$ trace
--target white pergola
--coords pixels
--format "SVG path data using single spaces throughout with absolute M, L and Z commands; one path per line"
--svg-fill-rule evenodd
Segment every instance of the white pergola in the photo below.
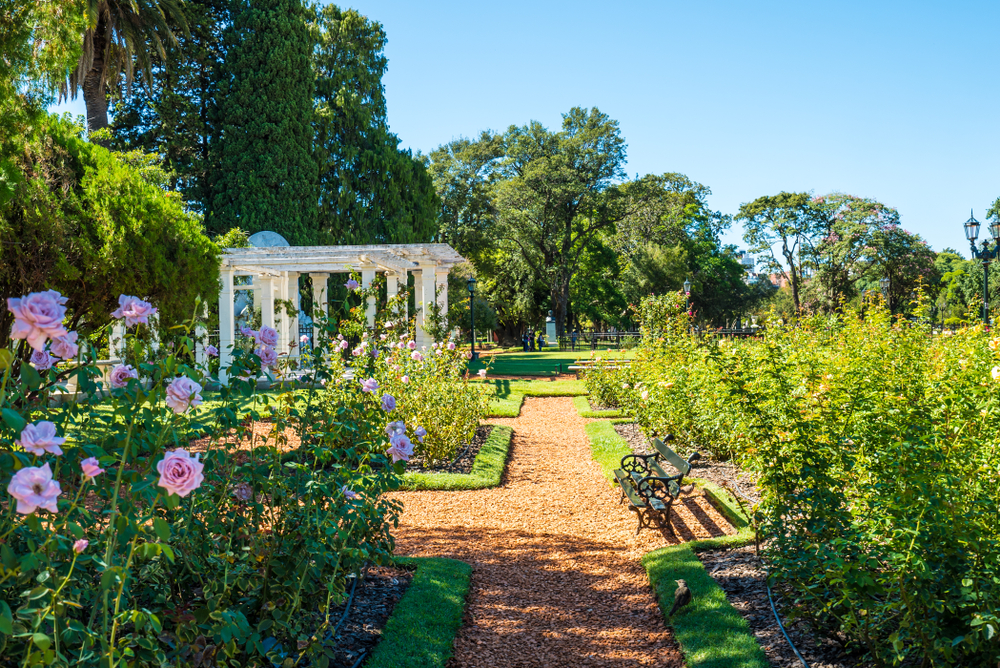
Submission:
M 408 274 L 413 274 L 415 299 L 417 306 L 417 345 L 430 345 L 424 328 L 426 309 L 421 306 L 434 302 L 436 288 L 442 289 L 437 300 L 446 311 L 448 305 L 447 276 L 454 265 L 466 261 L 452 247 L 442 243 L 358 246 L 292 246 L 233 248 L 223 250 L 220 272 L 222 285 L 219 301 L 220 331 L 219 349 L 221 365 L 224 369 L 231 361 L 231 348 L 235 340 L 235 292 L 241 290 L 254 290 L 254 303 L 261 305 L 262 325 L 271 326 L 279 332 L 278 352 L 289 353 L 289 344 L 298 339 L 299 277 L 306 273 L 312 281 L 313 301 L 325 313 L 328 307 L 327 282 L 332 274 L 344 274 L 344 283 L 351 272 L 360 272 L 363 287 L 369 287 L 379 272 L 386 273 L 387 293 L 390 299 L 408 286 Z M 289 318 L 280 310 L 276 313 L 274 305 L 276 299 L 292 302 L 296 316 Z M 374 298 L 368 298 L 367 310 L 369 324 L 374 322 L 376 306 Z M 236 276 L 252 276 L 254 281 L 249 285 L 235 285 Z M 298 347 L 290 349 L 297 355 Z

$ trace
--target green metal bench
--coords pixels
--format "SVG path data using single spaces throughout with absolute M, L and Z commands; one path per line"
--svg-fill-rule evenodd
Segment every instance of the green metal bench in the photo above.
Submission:
M 647 455 L 627 455 L 621 459 L 621 468 L 614 471 L 614 475 L 620 487 L 621 493 L 621 504 L 628 500 L 630 509 L 637 514 L 639 522 L 636 535 L 644 528 L 652 528 L 655 524 L 668 529 L 673 536 L 674 532 L 669 520 L 669 514 L 672 503 L 680 494 L 683 478 L 690 472 L 693 462 L 700 458 L 700 454 L 696 452 L 686 460 L 675 453 L 660 439 L 653 439 L 652 444 L 655 452 Z M 672 476 L 661 466 L 661 462 L 668 463 L 679 472 Z M 672 440 L 673 436 L 667 435 L 664 440 Z

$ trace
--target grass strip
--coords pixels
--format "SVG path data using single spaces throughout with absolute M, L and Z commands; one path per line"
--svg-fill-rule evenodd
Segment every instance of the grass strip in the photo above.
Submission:
M 472 469 L 469 474 L 451 473 L 430 473 L 410 472 L 403 475 L 402 490 L 463 490 L 480 489 L 499 486 L 508 456 L 513 431 L 511 427 L 495 425 L 486 441 L 475 458 Z
M 768 668 L 770 664 L 753 635 L 746 621 L 727 600 L 725 593 L 705 570 L 697 552 L 735 547 L 753 541 L 753 531 L 735 499 L 725 490 L 706 480 L 688 478 L 704 491 L 709 500 L 737 530 L 737 534 L 684 543 L 658 549 L 646 554 L 642 560 L 656 598 L 667 623 L 671 626 L 684 654 L 687 668 Z M 632 452 L 627 443 L 614 429 L 613 420 L 588 423 L 585 428 L 591 443 L 592 458 L 600 464 L 605 477 L 613 481 L 613 470 L 619 467 L 621 458 Z M 692 592 L 692 601 L 671 618 L 665 618 L 672 606 L 677 579 L 685 579 Z
M 366 668 L 443 668 L 452 655 L 454 638 L 461 624 L 472 568 L 464 562 L 443 558 L 396 558 L 396 564 L 400 566 L 416 566 L 413 580 L 400 601 L 396 605 L 382 632 L 382 638 L 365 664 Z
M 623 412 L 619 409 L 594 410 L 590 405 L 588 396 L 576 396 L 574 399 L 574 404 L 580 416 L 586 418 L 617 418 L 623 416 Z
M 505 396 L 491 399 L 488 408 L 488 417 L 518 417 L 522 406 L 525 395 L 520 393 L 512 393 Z

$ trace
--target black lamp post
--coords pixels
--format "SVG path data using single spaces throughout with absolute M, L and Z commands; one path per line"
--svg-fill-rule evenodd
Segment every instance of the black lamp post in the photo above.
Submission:
M 982 317 L 984 324 L 989 325 L 989 311 L 988 278 L 989 262 L 1000 257 L 1000 219 L 993 218 L 988 225 L 994 241 L 994 247 L 989 249 L 989 240 L 984 240 L 981 245 L 981 249 L 977 250 L 976 243 L 981 225 L 970 211 L 970 219 L 964 225 L 966 236 L 970 243 L 973 259 L 981 260 L 983 265 L 983 294 Z
M 476 285 L 476 280 L 474 276 L 467 279 L 467 286 L 470 296 L 471 337 L 471 359 L 474 360 L 478 359 L 478 355 L 475 350 L 475 331 L 474 308 L 474 297 Z

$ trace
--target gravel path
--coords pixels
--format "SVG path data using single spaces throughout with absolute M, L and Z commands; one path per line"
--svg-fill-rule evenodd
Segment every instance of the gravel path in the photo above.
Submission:
M 474 569 L 464 625 L 456 639 L 452 668 L 479 667 L 646 666 L 683 667 L 681 654 L 656 605 L 640 560 L 647 551 L 676 541 L 667 534 L 646 529 L 636 537 L 636 516 L 618 503 L 618 497 L 590 457 L 589 443 L 582 427 L 589 421 L 578 416 L 571 398 L 527 398 L 518 418 L 490 420 L 514 427 L 512 452 L 502 486 L 488 490 L 452 492 L 405 492 L 394 495 L 406 504 L 397 536 L 397 553 L 418 556 L 445 556 L 468 561 Z M 690 495 L 675 503 L 671 518 L 675 531 L 686 541 L 735 531 L 703 497 Z

